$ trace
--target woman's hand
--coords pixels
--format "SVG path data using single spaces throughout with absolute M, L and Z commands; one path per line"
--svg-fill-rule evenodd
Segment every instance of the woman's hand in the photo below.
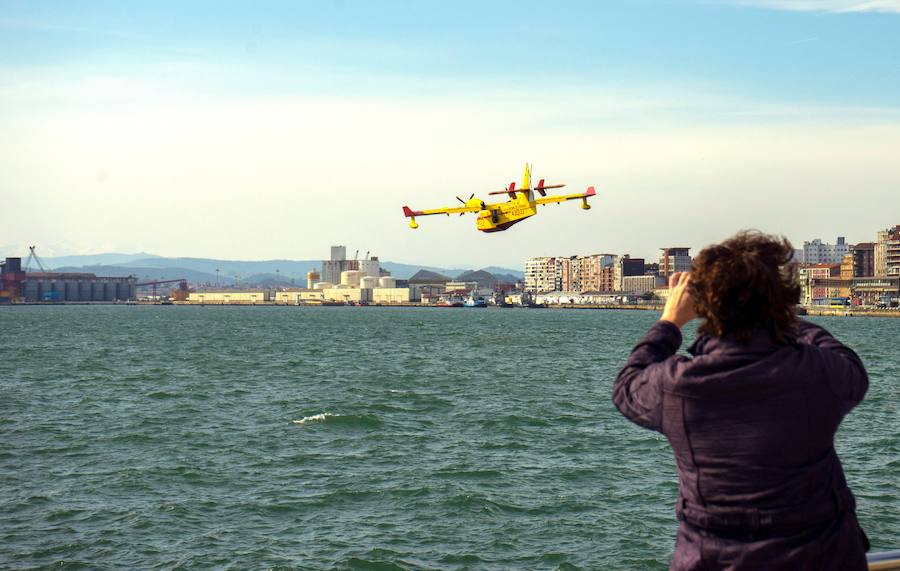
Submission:
M 687 289 L 688 284 L 690 280 L 690 274 L 686 272 L 678 272 L 672 274 L 669 279 L 669 294 L 660 320 L 668 321 L 680 328 L 693 319 L 697 317 L 694 306 L 694 302 Z

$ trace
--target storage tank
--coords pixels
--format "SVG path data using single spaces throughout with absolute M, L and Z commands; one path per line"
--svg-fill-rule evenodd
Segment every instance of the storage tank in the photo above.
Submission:
M 363 276 L 380 277 L 380 262 L 376 259 L 358 260 L 358 269 Z
M 365 289 L 371 289 L 375 288 L 379 286 L 379 278 L 374 277 L 370 276 L 360 278 L 360 288 Z
M 310 270 L 306 275 L 307 279 L 307 289 L 314 289 L 314 285 L 322 279 L 318 271 L 314 270 Z
M 318 290 L 322 290 L 334 288 L 334 284 L 330 282 L 318 282 L 314 284 L 314 289 Z
M 396 278 L 389 276 L 380 277 L 378 281 L 379 283 L 379 287 L 384 288 L 396 288 Z
M 349 270 L 341 272 L 341 285 L 345 285 L 351 287 L 358 287 L 360 282 L 361 273 L 357 270 Z

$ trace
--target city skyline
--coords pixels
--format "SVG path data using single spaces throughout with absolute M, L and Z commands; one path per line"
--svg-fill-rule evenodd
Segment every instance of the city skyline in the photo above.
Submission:
M 24 254 L 32 243 L 45 255 L 145 251 L 165 256 L 253 259 L 315 257 L 332 243 L 364 244 L 387 259 L 452 267 L 497 265 L 519 267 L 529 257 L 600 249 L 647 258 L 667 244 L 701 248 L 749 227 L 787 236 L 797 246 L 812 238 L 872 241 L 871 230 L 892 225 L 900 176 L 894 150 L 900 147 L 900 79 L 886 54 L 900 52 L 900 7 L 897 2 L 726 0 L 695 2 L 573 3 L 564 10 L 539 4 L 459 4 L 453 8 L 396 3 L 268 4 L 265 11 L 207 4 L 126 6 L 98 1 L 87 8 L 10 2 L 0 20 L 0 129 L 0 191 L 7 216 L 1 245 L 7 256 Z M 400 207 L 451 206 L 457 195 L 485 195 L 517 179 L 525 161 L 535 162 L 535 177 L 568 184 L 566 191 L 578 192 L 593 184 L 598 193 L 591 212 L 552 207 L 529 223 L 497 235 L 478 235 L 470 218 L 436 219 L 412 233 Z
M 528 259 L 543 257 L 554 257 L 558 258 L 607 254 L 615 256 L 621 255 L 645 259 L 649 263 L 661 257 L 662 250 L 668 247 L 686 247 L 695 255 L 710 243 L 703 246 L 686 245 L 678 240 L 671 240 L 669 246 L 660 246 L 644 254 L 637 253 L 634 249 L 617 252 L 599 247 L 593 249 L 583 248 L 566 252 L 556 252 L 528 255 L 522 259 L 520 264 L 510 264 L 491 262 L 482 265 L 461 263 L 449 265 L 427 260 L 405 260 L 370 251 L 366 253 L 379 258 L 384 262 L 413 266 L 419 265 L 425 268 L 443 267 L 449 270 L 474 269 L 492 267 L 522 272 Z M 47 256 L 40 249 L 36 250 L 41 259 L 66 259 L 66 265 L 71 265 L 70 258 L 101 256 L 124 257 L 129 263 L 141 257 L 153 258 L 217 260 L 231 262 L 317 262 L 328 258 L 316 255 L 279 258 L 272 257 L 238 258 L 199 256 L 166 256 L 147 251 L 131 252 L 91 252 L 53 253 Z M 0 257 L 14 257 L 27 258 L 28 246 L 0 246 Z M 813 244 L 817 241 L 824 246 L 832 245 L 829 238 L 819 236 L 798 241 L 790 240 L 798 254 L 803 251 L 804 244 Z M 843 238 L 848 246 L 872 242 L 877 238 L 877 233 L 895 225 L 891 224 L 873 231 L 871 239 L 853 240 L 841 235 L 834 236 L 835 242 Z M 116 266 L 115 258 L 103 263 Z M 362 257 L 358 247 L 355 255 Z

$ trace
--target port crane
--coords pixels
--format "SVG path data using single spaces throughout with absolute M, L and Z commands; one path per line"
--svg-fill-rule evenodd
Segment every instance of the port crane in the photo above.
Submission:
M 31 268 L 31 264 L 33 260 L 42 273 L 47 271 L 42 264 L 35 250 L 36 246 L 32 244 L 29 248 L 29 253 L 28 257 L 24 266 L 24 271 L 27 273 Z

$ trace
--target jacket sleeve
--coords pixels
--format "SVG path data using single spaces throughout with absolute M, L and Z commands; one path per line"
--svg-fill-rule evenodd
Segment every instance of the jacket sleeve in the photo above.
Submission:
M 671 369 L 665 362 L 673 357 L 682 341 L 682 336 L 678 327 L 668 321 L 658 321 L 634 348 L 624 367 L 619 373 L 613 386 L 613 403 L 623 415 L 640 426 L 657 431 L 662 431 L 663 384 Z
M 805 345 L 810 345 L 818 349 L 824 361 L 829 386 L 834 395 L 840 400 L 845 402 L 845 412 L 863 400 L 868 388 L 868 375 L 860 358 L 855 352 L 838 341 L 824 328 L 801 319 L 799 327 L 798 342 Z

